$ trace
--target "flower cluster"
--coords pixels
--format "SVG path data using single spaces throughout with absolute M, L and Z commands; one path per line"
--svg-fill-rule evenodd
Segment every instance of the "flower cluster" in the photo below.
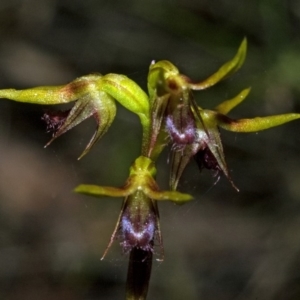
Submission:
M 242 65 L 246 56 L 247 43 L 245 38 L 240 46 L 236 55 L 206 80 L 196 83 L 182 73 L 170 62 L 165 60 L 151 63 L 148 78 L 148 95 L 133 81 L 124 75 L 114 74 L 93 74 L 84 76 L 62 86 L 38 87 L 24 90 L 6 89 L 0 90 L 0 97 L 22 102 L 46 105 L 62 104 L 75 101 L 74 107 L 64 112 L 46 112 L 42 118 L 47 124 L 47 131 L 53 131 L 53 137 L 45 146 L 89 117 L 94 117 L 97 126 L 94 135 L 79 158 L 85 155 L 108 130 L 116 115 L 116 101 L 139 117 L 143 130 L 143 135 L 140 155 L 130 167 L 129 176 L 124 186 L 120 188 L 91 185 L 81 185 L 76 188 L 76 192 L 99 197 L 106 196 L 124 198 L 120 215 L 105 254 L 114 240 L 118 238 L 125 253 L 130 253 L 130 266 L 136 266 L 137 261 L 141 263 L 138 268 L 145 262 L 151 261 L 155 244 L 159 245 L 163 253 L 157 201 L 166 200 L 182 203 L 191 200 L 192 196 L 175 191 L 184 170 L 191 159 L 196 160 L 200 169 L 205 168 L 213 170 L 216 174 L 223 173 L 229 180 L 234 188 L 237 189 L 230 177 L 224 154 L 219 128 L 235 132 L 254 132 L 267 129 L 300 118 L 300 114 L 296 113 L 236 120 L 226 116 L 230 111 L 244 100 L 251 90 L 245 89 L 232 99 L 223 102 L 212 110 L 200 107 L 196 102 L 193 93 L 210 87 L 237 71 Z M 156 173 L 155 163 L 159 155 L 167 145 L 171 146 L 170 191 L 160 191 L 155 179 Z M 140 279 L 133 271 L 133 267 L 129 267 L 129 278 L 128 292 L 129 298 L 144 299 L 147 292 L 151 266 L 145 269 L 142 289 L 135 290 L 135 286 L 140 284 Z M 141 258 L 139 251 L 146 254 L 146 258 Z

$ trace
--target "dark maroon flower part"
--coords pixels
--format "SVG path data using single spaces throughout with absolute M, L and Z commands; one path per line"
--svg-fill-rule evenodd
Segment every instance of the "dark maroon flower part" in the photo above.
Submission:
M 157 229 L 157 220 L 154 211 L 149 211 L 145 216 L 140 212 L 132 215 L 130 212 L 131 209 L 127 209 L 125 208 L 122 216 L 120 222 L 120 227 L 119 231 L 120 233 L 121 243 L 120 243 L 123 248 L 124 253 L 129 253 L 133 248 L 137 248 L 146 251 L 153 251 L 154 240 Z
M 209 149 L 207 147 L 197 152 L 194 156 L 194 158 L 200 170 L 200 171 L 204 168 L 215 171 L 214 175 L 216 176 L 222 171 L 215 157 Z
M 47 126 L 46 130 L 48 131 L 46 132 L 53 132 L 53 137 L 58 130 L 59 130 L 66 120 L 69 114 L 70 110 L 71 109 L 64 111 L 49 111 L 45 112 L 41 119 L 45 122 Z

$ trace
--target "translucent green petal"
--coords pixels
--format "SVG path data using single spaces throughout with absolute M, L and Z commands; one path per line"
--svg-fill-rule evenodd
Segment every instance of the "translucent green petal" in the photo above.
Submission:
M 170 187 L 172 190 L 176 190 L 180 179 L 187 165 L 190 161 L 193 156 L 197 153 L 199 145 L 196 143 L 192 143 L 194 144 L 189 144 L 184 147 L 181 151 L 172 151 L 171 164 L 170 176 L 169 183 Z
M 107 131 L 111 125 L 115 117 L 116 113 L 116 107 L 114 99 L 107 94 L 103 92 L 96 93 L 100 97 L 95 97 L 92 104 L 93 106 L 94 114 L 93 114 L 96 119 L 97 123 L 97 127 L 95 133 L 86 147 L 84 151 L 78 159 L 80 159 L 89 152 L 92 147 Z
M 255 132 L 267 129 L 284 124 L 285 123 L 298 119 L 300 119 L 300 114 L 294 113 L 286 114 L 272 116 L 262 117 L 258 117 L 250 119 L 242 119 L 234 120 L 220 114 L 216 115 L 217 121 L 219 126 L 227 130 L 235 132 Z
M 53 137 L 45 146 L 46 147 L 51 143 L 57 138 L 83 121 L 93 115 L 96 119 L 97 123 L 97 128 L 95 133 L 88 144 L 86 148 L 79 158 L 79 159 L 83 157 L 99 139 L 108 129 L 113 121 L 116 113 L 116 107 L 114 99 L 105 93 L 101 92 L 94 91 L 85 95 L 79 99 L 77 101 L 74 106 L 71 110 L 66 120 Z
M 210 87 L 234 73 L 241 67 L 244 62 L 246 57 L 247 47 L 247 42 L 246 38 L 244 38 L 239 48 L 237 53 L 234 58 L 230 61 L 226 63 L 215 73 L 205 80 L 199 83 L 189 85 L 191 89 L 196 90 L 202 90 Z
M 199 110 L 199 111 L 206 126 L 208 133 L 208 137 L 207 146 L 213 155 L 217 162 L 219 166 L 219 167 L 228 179 L 234 188 L 238 191 L 240 190 L 235 186 L 235 185 L 232 180 L 226 163 L 223 147 L 218 127 L 218 123 L 216 118 L 215 117 L 216 113 L 214 111 L 204 110 Z
M 251 88 L 246 88 L 248 89 L 245 89 L 241 92 L 235 97 L 229 100 L 227 100 L 223 102 L 213 109 L 216 111 L 220 113 L 225 115 L 230 112 L 230 111 L 244 100 L 250 92 Z
M 157 139 L 159 135 L 162 131 L 161 129 L 165 114 L 168 101 L 170 95 L 166 93 L 166 95 L 158 97 L 155 98 L 152 103 L 152 109 L 151 113 L 152 117 L 151 131 L 151 135 L 149 145 L 149 150 L 147 154 L 149 157 L 153 157 L 152 151 L 153 151 L 155 147 L 157 150 Z
M 215 158 L 220 168 L 226 177 L 227 177 L 234 189 L 239 190 L 235 185 L 232 180 L 230 175 L 229 172 L 225 158 L 223 147 L 218 128 L 214 128 L 210 128 L 208 129 L 209 135 L 209 141 L 207 145 L 209 149 Z

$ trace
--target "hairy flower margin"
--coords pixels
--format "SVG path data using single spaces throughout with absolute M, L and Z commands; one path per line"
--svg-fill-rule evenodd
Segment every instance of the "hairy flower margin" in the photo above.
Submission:
M 212 110 L 201 108 L 195 101 L 193 92 L 208 88 L 236 72 L 243 64 L 246 56 L 247 42 L 244 38 L 236 55 L 206 80 L 196 83 L 182 73 L 170 62 L 165 60 L 151 63 L 148 76 L 148 95 L 133 81 L 124 75 L 114 74 L 92 74 L 80 77 L 66 85 L 39 87 L 24 90 L 6 89 L 0 90 L 0 98 L 6 98 L 14 101 L 45 105 L 55 105 L 76 102 L 70 110 L 63 112 L 46 112 L 42 118 L 47 124 L 47 129 L 54 132 L 53 137 L 46 145 L 47 146 L 58 137 L 91 116 L 95 118 L 97 125 L 95 133 L 79 158 L 83 157 L 106 132 L 114 120 L 116 113 L 115 100 L 139 117 L 143 130 L 141 154 L 130 167 L 129 176 L 124 186 L 120 188 L 91 185 L 79 185 L 74 192 L 100 197 L 104 196 L 124 198 L 118 221 L 107 248 L 104 253 L 103 259 L 114 240 L 118 238 L 125 253 L 130 253 L 126 292 L 126 299 L 146 299 L 151 270 L 152 255 L 156 245 L 160 246 L 163 259 L 163 249 L 157 201 L 166 200 L 183 203 L 192 199 L 190 195 L 177 192 L 177 186 L 184 170 L 190 160 L 195 159 L 200 169 L 207 168 L 223 174 L 228 178 L 234 188 L 238 190 L 231 179 L 225 159 L 219 128 L 235 132 L 255 132 L 283 124 L 300 118 L 300 114 L 294 113 L 248 119 L 232 119 L 226 115 L 245 99 L 251 88 L 245 89 L 232 99 L 223 102 Z M 160 191 L 155 179 L 156 173 L 155 163 L 159 155 L 167 145 L 171 145 L 170 191 Z

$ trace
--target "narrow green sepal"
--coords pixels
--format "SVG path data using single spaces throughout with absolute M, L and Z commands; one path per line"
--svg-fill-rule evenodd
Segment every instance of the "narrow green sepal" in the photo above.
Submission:
M 53 86 L 44 86 L 21 90 L 10 89 L 6 89 L 0 90 L 0 98 L 5 98 L 19 102 L 44 105 L 51 105 L 68 103 L 76 100 L 81 97 L 86 93 L 93 90 L 97 86 L 101 80 L 102 76 L 101 74 L 92 74 L 80 77 L 69 83 L 65 85 Z
M 110 187 L 93 185 L 81 184 L 74 189 L 74 192 L 87 195 L 98 197 L 102 196 L 117 197 L 124 197 L 128 196 L 128 190 L 125 190 L 121 188 Z
M 239 119 L 235 120 L 223 115 L 216 114 L 216 118 L 218 121 L 218 125 L 222 128 L 229 131 L 236 132 L 255 132 L 264 130 L 284 124 L 300 118 L 300 114 L 294 113 L 285 114 L 272 116 L 261 117 L 257 117 L 249 119 Z
M 233 59 L 226 63 L 215 73 L 208 78 L 203 81 L 199 83 L 192 83 L 188 86 L 193 90 L 202 90 L 208 88 L 212 86 L 236 72 L 243 64 L 245 60 L 247 51 L 247 40 L 248 39 L 244 38 L 239 48 L 237 53 L 234 57 Z
M 220 104 L 214 108 L 214 110 L 220 113 L 225 115 L 238 105 L 247 97 L 251 90 L 251 88 L 247 88 L 247 89 L 242 90 L 238 95 L 231 99 L 224 101 Z

